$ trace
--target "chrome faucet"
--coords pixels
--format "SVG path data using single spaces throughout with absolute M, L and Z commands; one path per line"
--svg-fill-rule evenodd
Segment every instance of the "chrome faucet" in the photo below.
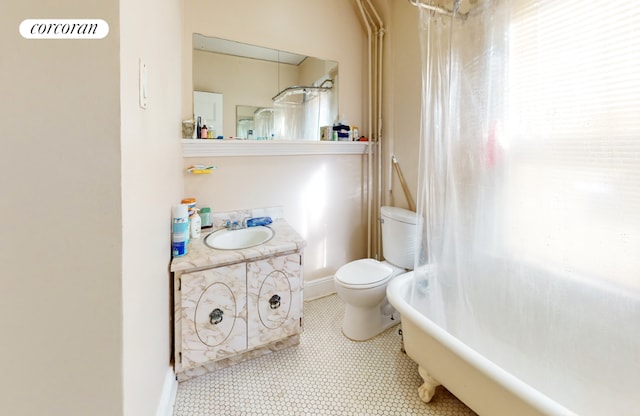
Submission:
M 237 230 L 243 228 L 245 227 L 240 223 L 238 223 L 238 221 L 233 220 L 235 221 L 228 220 L 225 225 L 225 228 L 229 230 Z
M 233 216 L 235 217 L 228 219 L 224 227 L 228 229 L 229 230 L 237 230 L 245 228 L 247 228 L 247 222 L 248 216 L 243 216 L 242 219 L 238 220 L 238 218 L 240 215 L 239 213 L 238 216 Z

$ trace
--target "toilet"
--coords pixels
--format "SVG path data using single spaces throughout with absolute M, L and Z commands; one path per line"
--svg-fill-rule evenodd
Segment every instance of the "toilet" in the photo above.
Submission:
M 396 276 L 413 268 L 417 228 L 417 216 L 415 212 L 396 207 L 382 206 L 381 211 L 382 244 L 385 261 L 380 262 L 374 259 L 359 259 L 341 266 L 335 274 L 334 281 L 337 294 L 345 304 L 345 308 L 342 326 L 342 333 L 351 340 L 362 341 L 367 340 L 377 335 L 386 329 L 400 322 L 400 315 L 388 302 L 386 298 L 386 289 L 389 282 Z

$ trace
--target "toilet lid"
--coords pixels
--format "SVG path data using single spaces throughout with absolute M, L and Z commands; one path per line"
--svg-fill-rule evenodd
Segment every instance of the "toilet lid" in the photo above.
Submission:
M 373 259 L 361 259 L 349 263 L 340 267 L 336 273 L 336 278 L 345 284 L 350 285 L 370 285 L 381 282 L 391 277 L 393 270 L 392 268 L 384 264 Z

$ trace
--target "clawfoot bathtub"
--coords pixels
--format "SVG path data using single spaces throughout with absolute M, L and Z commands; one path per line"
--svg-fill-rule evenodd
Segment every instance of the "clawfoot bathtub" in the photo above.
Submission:
M 447 332 L 421 313 L 410 304 L 413 272 L 409 272 L 394 279 L 387 288 L 387 296 L 390 302 L 401 313 L 404 345 L 406 352 L 419 366 L 419 372 L 425 383 L 417 390 L 422 401 L 429 402 L 434 395 L 437 386 L 441 384 L 477 413 L 481 415 L 493 416 L 560 415 L 575 415 L 573 413 L 504 370 Z

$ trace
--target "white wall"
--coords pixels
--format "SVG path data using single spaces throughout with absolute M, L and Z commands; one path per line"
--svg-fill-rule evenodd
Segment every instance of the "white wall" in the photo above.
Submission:
M 121 28 L 120 63 L 122 173 L 122 258 L 124 415 L 154 415 L 159 404 L 165 377 L 170 367 L 170 276 L 168 272 L 170 253 L 171 206 L 181 201 L 183 188 L 181 169 L 182 158 L 179 138 L 181 134 L 181 38 L 182 0 L 129 0 L 120 2 Z M 149 87 L 148 109 L 144 110 L 138 106 L 138 70 L 140 58 L 148 65 Z
M 25 0 L 18 2 L 3 2 L 0 18 L 0 119 L 2 148 L 0 152 L 1 228 L 0 258 L 2 282 L 0 294 L 0 327 L 2 331 L 0 393 L 0 415 L 117 415 L 123 412 L 122 351 L 122 224 L 121 208 L 119 30 L 118 1 L 82 2 L 67 0 L 52 2 Z M 28 18 L 88 18 L 102 18 L 110 24 L 110 34 L 103 40 L 25 40 L 18 33 L 19 22 Z
M 155 415 L 170 363 L 169 315 L 170 206 L 182 196 L 181 156 L 179 143 L 181 111 L 181 0 L 166 0 L 161 4 L 147 0 L 79 3 L 65 0 L 49 4 L 37 0 L 7 4 L 0 16 L 1 111 L 3 148 L 0 157 L 2 195 L 3 241 L 0 256 L 3 266 L 3 287 L 0 304 L 0 326 L 3 330 L 0 414 L 23 415 Z M 27 18 L 88 18 L 103 18 L 110 26 L 109 36 L 101 40 L 24 40 L 18 33 L 19 22 Z M 141 56 L 149 65 L 151 95 L 148 110 L 138 109 L 138 60 Z
M 305 281 L 331 276 L 340 266 L 353 259 L 363 257 L 366 253 L 366 212 L 364 203 L 365 189 L 362 184 L 363 172 L 366 168 L 364 155 L 320 155 L 316 156 L 269 156 L 209 158 L 185 158 L 186 163 L 214 164 L 219 168 L 209 175 L 185 175 L 185 195 L 197 198 L 199 206 L 210 206 L 215 213 L 246 208 L 284 206 L 286 221 L 306 239 L 304 274 Z
M 391 161 L 391 154 L 395 154 L 402 172 L 414 201 L 417 197 L 418 169 L 418 151 L 420 140 L 421 88 L 422 88 L 420 47 L 418 33 L 418 8 L 405 1 L 385 0 L 389 7 L 389 14 L 386 19 L 389 30 L 387 36 L 385 46 L 386 65 L 384 71 L 385 95 L 383 119 L 387 121 L 383 135 L 387 140 L 384 147 L 383 168 L 384 182 L 388 184 L 389 173 L 393 168 Z M 407 208 L 408 204 L 397 175 L 394 170 L 391 185 L 384 187 L 384 198 L 387 204 Z M 386 9 L 381 6 L 381 11 Z
M 408 203 L 396 173 L 391 162 L 391 155 L 395 154 L 414 202 L 417 198 L 418 152 L 420 137 L 421 91 L 422 85 L 420 47 L 418 33 L 418 8 L 406 1 L 388 0 L 371 0 L 374 6 L 384 22 L 385 30 L 383 48 L 384 62 L 383 75 L 382 154 L 382 196 L 383 204 L 408 208 Z

